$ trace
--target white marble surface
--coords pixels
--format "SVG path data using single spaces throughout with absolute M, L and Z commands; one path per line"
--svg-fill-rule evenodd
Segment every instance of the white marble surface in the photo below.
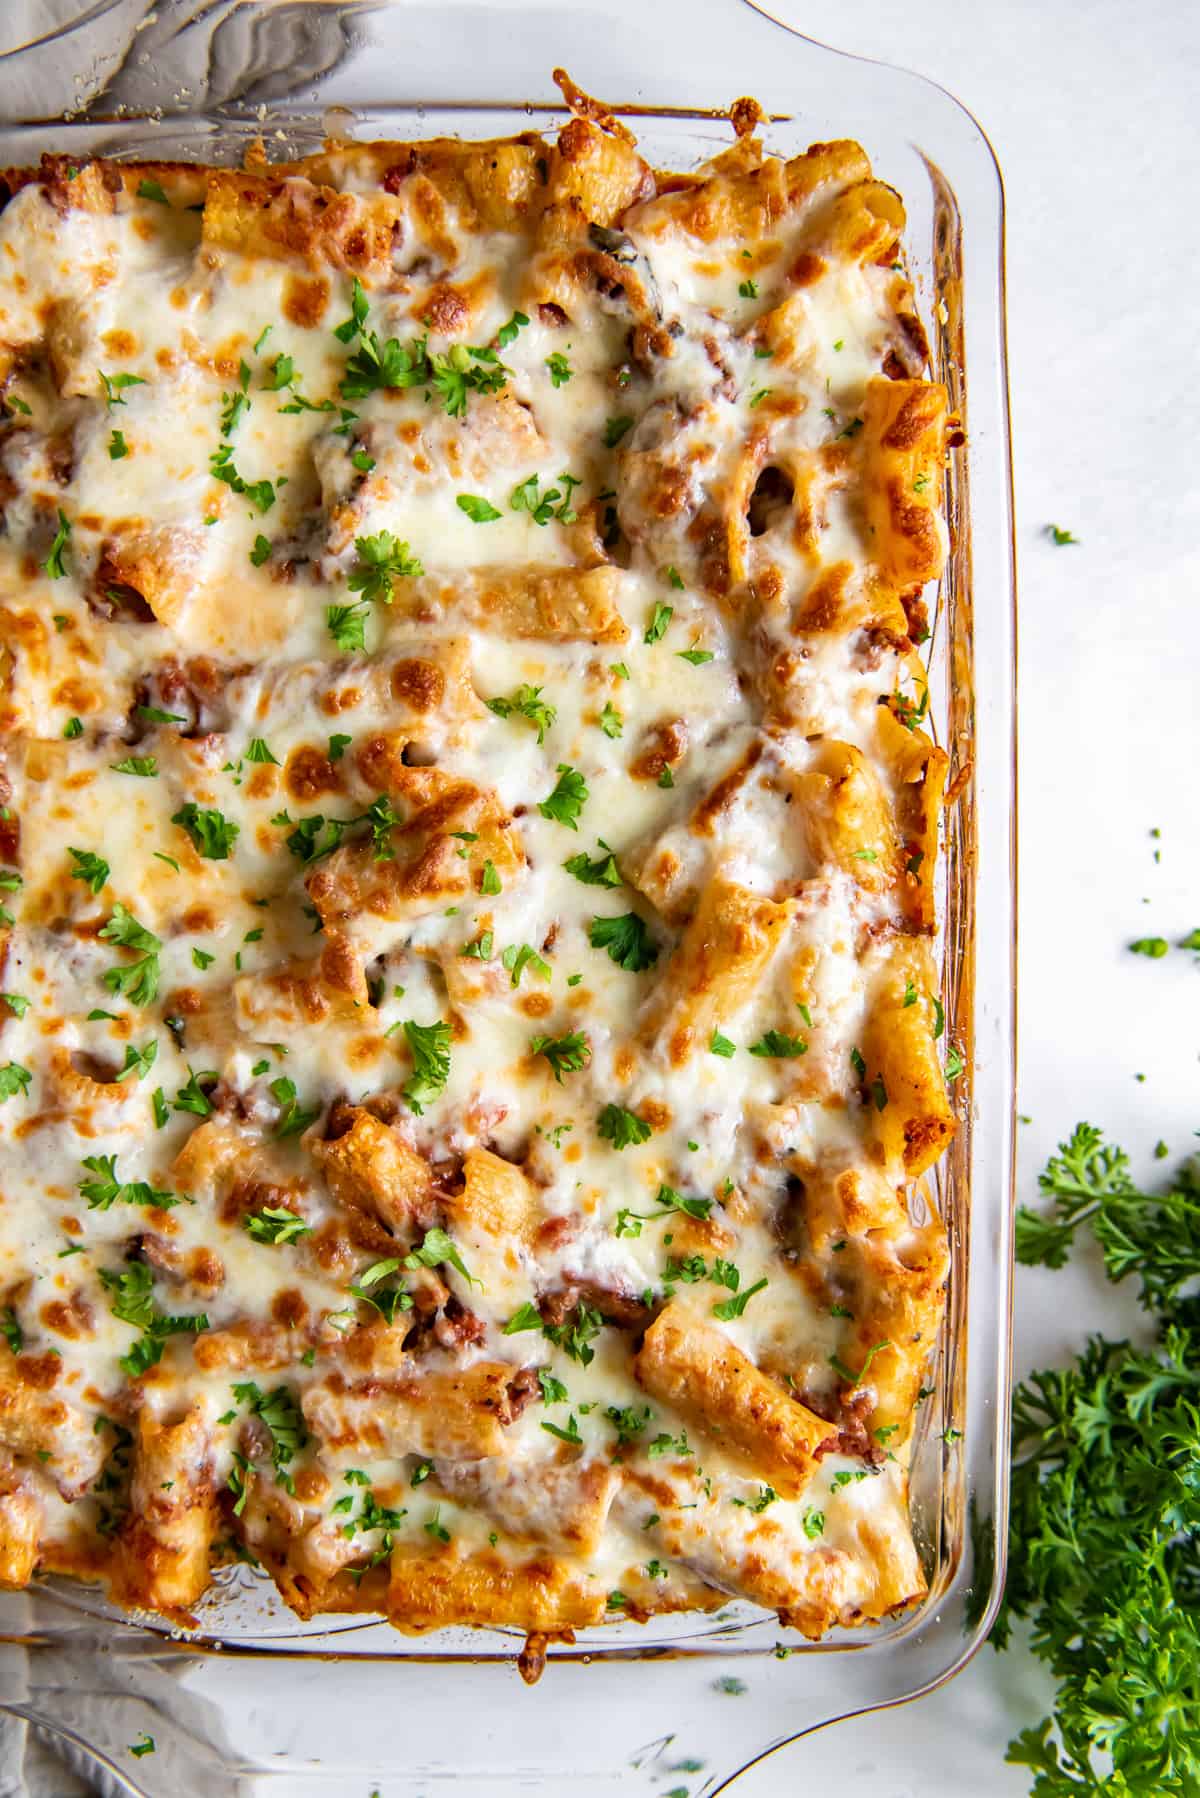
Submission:
M 1129 955 L 1123 945 L 1140 934 L 1182 935 L 1200 920 L 1200 840 L 1195 829 L 1197 647 L 1190 618 L 1200 583 L 1200 493 L 1194 447 L 1200 380 L 1192 284 L 1200 274 L 1200 247 L 1181 224 L 1190 211 L 1185 164 L 1196 159 L 1200 16 L 1181 0 L 1158 0 L 1133 10 L 1112 0 L 927 1 L 902 10 L 884 0 L 842 0 L 836 9 L 779 0 L 779 15 L 836 47 L 900 63 L 937 80 L 971 108 L 993 142 L 1004 174 L 1008 205 L 1009 314 L 1020 587 L 1021 860 L 1020 1109 L 1033 1119 L 1020 1133 L 1019 1188 L 1029 1198 L 1046 1155 L 1080 1116 L 1102 1125 L 1146 1165 L 1156 1139 L 1186 1153 L 1200 1124 L 1196 958 L 1178 952 L 1160 963 Z M 983 1649 L 962 1675 L 925 1701 L 824 1732 L 778 1753 L 734 1783 L 736 1798 L 785 1798 L 811 1788 L 864 1798 L 1024 1798 L 1030 1778 L 1002 1762 L 1006 1740 L 1041 1713 L 1045 1688 L 1031 1656 Z M 1090 1271 L 1018 1274 L 1016 1370 L 1059 1360 L 1091 1328 L 1121 1329 L 1123 1299 Z M 1043 532 L 1050 520 L 1074 531 L 1080 547 L 1054 548 Z

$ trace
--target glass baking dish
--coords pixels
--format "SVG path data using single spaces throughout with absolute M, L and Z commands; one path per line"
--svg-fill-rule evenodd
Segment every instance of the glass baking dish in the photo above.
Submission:
M 914 1697 L 953 1675 L 985 1637 L 1001 1589 L 1006 1531 L 1014 1041 L 1015 599 L 1004 329 L 1003 190 L 985 135 L 950 95 L 915 75 L 826 49 L 744 0 L 665 0 L 542 8 L 528 0 L 432 5 L 344 0 L 164 0 L 153 10 L 124 0 L 77 0 L 74 26 L 37 27 L 37 5 L 0 23 L 0 119 L 0 166 L 34 162 L 43 150 L 232 162 L 260 135 L 273 157 L 315 149 L 323 136 L 493 136 L 562 122 L 554 65 L 631 117 L 645 154 L 660 166 L 689 168 L 731 139 L 720 109 L 749 92 L 768 109 L 767 145 L 786 156 L 828 137 L 855 136 L 909 208 L 908 251 L 939 377 L 967 429 L 945 476 L 953 549 L 932 610 L 931 715 L 958 775 L 946 817 L 941 901 L 947 1031 L 968 1062 L 954 1089 L 961 1128 L 931 1183 L 954 1249 L 947 1317 L 913 1455 L 913 1508 L 930 1587 L 923 1605 L 888 1623 L 811 1644 L 741 1603 L 712 1616 L 607 1626 L 552 1649 L 541 1684 L 523 1688 L 512 1663 L 520 1639 L 501 1630 L 410 1639 L 360 1617 L 302 1626 L 249 1568 L 226 1569 L 194 1635 L 115 1618 L 96 1595 L 55 1581 L 0 1599 L 0 1706 L 57 1736 L 100 1789 L 163 1797 L 260 1792 L 421 1798 L 439 1790 L 715 1795 L 753 1760 L 821 1724 Z M 144 1731 L 156 1740 L 154 1756 L 129 1755 Z

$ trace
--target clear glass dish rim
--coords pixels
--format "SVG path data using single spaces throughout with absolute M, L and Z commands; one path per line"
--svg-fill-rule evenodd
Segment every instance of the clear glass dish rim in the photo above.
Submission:
M 963 329 L 971 341 L 970 397 L 973 416 L 981 393 L 989 394 L 987 452 L 971 437 L 956 466 L 961 511 L 956 549 L 961 603 L 973 607 L 972 552 L 993 556 L 991 604 L 1004 597 L 1003 616 L 991 615 L 993 646 L 1010 649 L 1003 668 L 986 670 L 996 736 L 986 742 L 986 766 L 976 764 L 964 795 L 973 810 L 960 846 L 971 865 L 983 831 L 993 849 L 1004 838 L 1006 852 L 989 877 L 1007 883 L 1009 896 L 989 914 L 986 970 L 992 983 L 978 1006 L 975 979 L 980 940 L 973 935 L 963 946 L 962 980 L 951 1013 L 953 1029 L 986 1012 L 997 1035 L 985 1082 L 978 1067 L 972 1085 L 972 1118 L 959 1143 L 961 1162 L 956 1174 L 964 1205 L 980 1187 L 981 1159 L 995 1158 L 988 1181 L 997 1202 L 987 1222 L 994 1305 L 984 1306 L 979 1289 L 980 1245 L 967 1256 L 957 1334 L 949 1340 L 950 1353 L 970 1335 L 976 1367 L 987 1343 L 986 1408 L 966 1391 L 966 1375 L 944 1393 L 946 1419 L 964 1433 L 958 1452 L 963 1510 L 974 1505 L 985 1523 L 973 1544 L 962 1542 L 957 1573 L 898 1628 L 871 1643 L 835 1639 L 807 1648 L 797 1661 L 855 1652 L 861 1664 L 904 1655 L 931 1604 L 963 1603 L 973 1588 L 975 1617 L 953 1654 L 906 1686 L 904 1675 L 855 1691 L 847 1716 L 917 1696 L 952 1676 L 984 1640 L 1001 1593 L 1007 1521 L 1006 1483 L 1011 1337 L 1010 1217 L 1015 1096 L 1015 583 L 1004 305 L 1004 194 L 998 163 L 983 131 L 957 99 L 935 84 L 884 63 L 849 55 L 795 29 L 755 0 L 736 0 L 811 53 L 860 66 L 930 95 L 965 122 L 978 163 L 973 178 L 993 182 L 993 230 L 976 269 L 955 295 L 936 285 L 927 301 L 945 315 L 934 337 L 941 378 L 961 370 Z M 457 96 L 389 103 L 392 111 L 420 107 L 432 121 L 442 114 L 502 110 L 511 116 L 527 105 L 538 113 L 564 113 L 561 100 L 519 102 Z M 296 1653 L 353 1662 L 361 1656 L 339 1651 L 335 1635 L 232 1647 L 237 1658 Z M 124 133 L 139 121 L 136 113 L 117 119 L 94 118 L 83 126 L 69 117 L 14 120 L 10 129 L 21 136 L 85 130 L 103 138 L 110 127 Z M 225 107 L 218 112 L 175 113 L 166 122 L 172 129 L 237 133 L 253 121 L 253 113 Z M 718 119 L 724 109 L 618 103 L 613 110 L 644 119 Z M 762 1650 L 709 1640 L 679 1644 L 674 1654 L 737 1657 Z M 276 114 L 308 129 L 329 103 L 313 101 L 280 105 Z M 575 1655 L 640 1660 L 664 1651 L 622 1646 L 574 1650 Z M 977 493 L 986 484 L 993 513 L 981 531 L 978 510 L 964 496 L 968 484 Z M 387 1659 L 436 1659 L 442 1664 L 478 1660 L 477 1653 L 428 1655 L 398 1650 Z M 980 786 L 993 783 L 982 826 L 974 815 Z M 200 1655 L 218 1651 L 202 1641 L 180 1644 L 182 1651 Z M 981 292 L 982 266 L 991 258 L 995 284 Z M 376 11 L 368 0 L 350 0 L 341 12 Z M 256 9 L 269 12 L 280 0 L 256 0 Z M 358 107 L 363 111 L 388 110 L 388 102 Z M 983 229 L 974 211 L 969 229 Z

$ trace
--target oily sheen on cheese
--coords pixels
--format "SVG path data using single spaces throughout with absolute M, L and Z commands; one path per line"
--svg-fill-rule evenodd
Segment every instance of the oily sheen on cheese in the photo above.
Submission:
M 0 226 L 0 662 L 4 760 L 0 1068 L 0 1583 L 57 1570 L 104 1582 L 116 1602 L 188 1621 L 222 1561 L 253 1559 L 298 1612 L 380 1610 L 401 1630 L 509 1623 L 534 1635 L 749 1598 L 807 1633 L 887 1615 L 924 1591 L 906 1509 L 906 1443 L 943 1302 L 945 1233 L 908 1195 L 951 1136 L 932 939 L 943 756 L 925 731 L 922 591 L 945 557 L 940 477 L 953 421 L 932 382 L 900 251 L 903 210 L 852 142 L 768 157 L 743 100 L 731 147 L 691 175 L 649 168 L 625 128 L 563 80 L 572 115 L 556 140 L 334 145 L 303 163 L 230 170 L 62 159 L 10 175 Z

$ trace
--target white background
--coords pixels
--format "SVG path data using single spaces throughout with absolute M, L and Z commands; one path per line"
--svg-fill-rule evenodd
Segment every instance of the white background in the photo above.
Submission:
M 1200 249 L 1190 188 L 1200 144 L 1200 12 L 1184 0 L 1130 6 L 1117 0 L 928 0 L 901 6 L 894 0 L 776 0 L 778 16 L 834 47 L 905 65 L 943 84 L 973 112 L 992 140 L 1005 177 L 1020 607 L 1020 1090 L 1019 1191 L 1030 1200 L 1045 1156 L 1081 1116 L 1103 1126 L 1148 1174 L 1155 1141 L 1186 1153 L 1200 1124 L 1198 958 L 1179 951 L 1151 963 L 1123 946 L 1144 933 L 1176 938 L 1200 922 L 1200 833 L 1196 832 L 1200 563 Z M 1024 1650 L 997 1656 L 988 1645 L 949 1687 L 911 1706 L 825 1731 L 777 1754 L 734 1784 L 738 1798 L 784 1798 L 812 1788 L 847 1798 L 1024 1798 L 1031 1777 L 1002 1761 L 1007 1739 L 1044 1713 L 1045 1676 Z M 1132 1318 L 1124 1293 L 1107 1286 L 1091 1265 L 1073 1273 L 1018 1273 L 1016 1372 L 1062 1360 L 1092 1327 L 1121 1334 Z M 1055 548 L 1044 533 L 1051 520 L 1077 534 L 1080 547 Z
M 1159 1137 L 1181 1155 L 1200 1126 L 1198 958 L 1176 951 L 1159 963 L 1130 955 L 1124 945 L 1143 933 L 1176 938 L 1200 923 L 1200 834 L 1196 831 L 1200 562 L 1200 315 L 1200 248 L 1194 186 L 1200 112 L 1200 11 L 1188 0 L 919 0 L 775 0 L 779 16 L 834 46 L 907 66 L 940 82 L 972 109 L 994 143 L 1008 189 L 1009 313 L 1021 607 L 1021 1082 L 1020 1189 L 1032 1199 L 1040 1165 L 1078 1118 L 1086 1116 L 1128 1146 L 1143 1173 Z M 735 1783 L 736 1798 L 782 1798 L 817 1789 L 857 1798 L 1025 1798 L 1030 1778 L 1002 1761 L 1006 1740 L 1044 1712 L 1048 1686 L 1024 1650 L 999 1657 L 988 1647 L 940 1694 L 890 1713 L 832 1728 L 780 1752 Z M 1086 1262 L 1061 1274 L 1021 1272 L 1017 1285 L 1017 1372 L 1066 1358 L 1090 1328 L 1127 1329 L 1132 1309 Z M 1079 547 L 1054 548 L 1045 533 L 1052 520 L 1078 535 Z

